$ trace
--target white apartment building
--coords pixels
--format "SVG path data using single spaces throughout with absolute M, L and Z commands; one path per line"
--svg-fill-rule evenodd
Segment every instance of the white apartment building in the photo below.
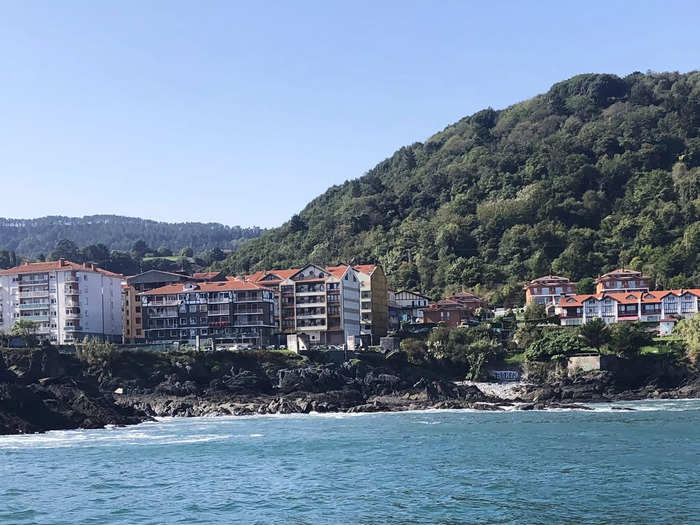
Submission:
M 94 337 L 117 342 L 121 341 L 122 327 L 121 294 L 122 276 L 91 265 L 84 265 L 60 259 L 52 262 L 26 263 L 10 269 L 0 271 L 0 330 L 8 334 L 16 321 L 27 320 L 36 323 L 36 335 L 57 344 L 69 344 L 87 337 Z

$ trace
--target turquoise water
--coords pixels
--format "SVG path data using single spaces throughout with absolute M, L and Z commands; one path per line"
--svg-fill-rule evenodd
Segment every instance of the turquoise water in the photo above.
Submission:
M 127 428 L 57 432 L 31 436 L 0 436 L 0 523 L 84 524 L 187 523 L 628 523 L 700 523 L 700 400 L 625 403 L 640 410 L 632 412 L 611 411 L 607 405 L 596 405 L 596 412 L 560 411 L 536 412 L 421 412 L 389 414 L 170 419 Z

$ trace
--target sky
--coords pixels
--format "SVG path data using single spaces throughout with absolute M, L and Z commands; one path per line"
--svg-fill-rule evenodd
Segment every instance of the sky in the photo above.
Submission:
M 402 146 L 424 140 L 459 119 L 486 107 L 503 108 L 548 90 L 552 84 L 580 73 L 603 72 L 625 75 L 637 71 L 690 71 L 698 68 L 700 1 L 509 2 L 505 1 L 270 1 L 256 2 L 214 1 L 16 1 L 0 1 L 0 216 L 20 218 L 60 215 L 119 214 L 173 222 L 192 221 L 270 227 L 282 224 L 329 187 L 360 176 Z

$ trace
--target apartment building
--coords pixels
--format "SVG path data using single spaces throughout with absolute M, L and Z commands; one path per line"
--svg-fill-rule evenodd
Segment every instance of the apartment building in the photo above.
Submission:
M 141 307 L 146 342 L 163 343 L 181 342 L 194 344 L 198 338 L 224 342 L 243 343 L 258 348 L 271 344 L 273 334 L 276 328 L 274 320 L 275 298 L 273 292 L 254 283 L 232 279 L 223 281 L 175 283 L 138 293 Z
M 37 336 L 56 344 L 69 344 L 87 337 L 93 337 L 118 342 L 122 340 L 122 300 L 121 289 L 123 276 L 105 270 L 93 265 L 80 264 L 61 259 L 50 262 L 26 263 L 16 267 L 0 271 L 0 330 L 8 334 L 17 320 L 26 320 L 35 322 Z
M 596 288 L 596 293 L 615 292 L 636 292 L 649 291 L 650 287 L 650 278 L 637 271 L 622 268 L 609 272 L 599 277 L 595 280 Z
M 388 305 L 387 282 L 386 276 L 381 266 L 377 265 L 354 265 L 353 268 L 356 272 L 360 283 L 360 301 L 361 333 L 371 335 L 372 343 L 379 344 L 379 338 L 387 336 L 388 324 Z
M 629 321 L 635 321 L 651 323 L 660 323 L 660 333 L 668 333 L 678 319 L 693 316 L 700 311 L 700 289 L 680 289 L 678 290 L 644 291 L 626 291 L 608 292 L 585 295 L 576 295 L 564 298 L 560 304 L 559 311 L 560 321 L 563 326 L 574 326 L 583 324 L 592 319 L 601 318 L 607 323 L 613 323 Z
M 171 284 L 193 281 L 200 282 L 208 282 L 227 281 L 226 276 L 221 272 L 201 272 L 190 275 L 159 270 L 150 270 L 139 274 L 127 277 L 122 285 L 123 307 L 123 342 L 129 344 L 146 342 L 146 336 L 144 331 L 140 300 L 137 299 L 137 294 Z
M 562 296 L 571 295 L 575 293 L 576 283 L 569 280 L 568 278 L 554 275 L 547 275 L 533 280 L 526 284 L 524 288 L 526 293 L 526 306 L 533 303 L 546 306 L 557 305 Z
M 344 344 L 349 336 L 360 335 L 360 280 L 357 271 L 349 266 L 339 266 L 328 268 L 311 264 L 299 269 L 274 270 L 259 272 L 246 276 L 245 280 L 254 283 L 275 293 L 277 304 L 276 326 L 280 333 L 285 334 L 303 333 L 307 335 L 311 344 Z
M 424 323 L 440 323 L 452 327 L 463 325 L 473 318 L 475 310 L 483 306 L 483 300 L 476 295 L 466 292 L 459 292 L 459 293 L 433 303 L 422 309 Z

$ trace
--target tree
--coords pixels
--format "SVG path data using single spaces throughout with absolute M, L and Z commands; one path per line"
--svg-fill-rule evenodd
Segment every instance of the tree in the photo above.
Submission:
M 67 239 L 63 239 L 58 241 L 55 248 L 50 255 L 51 260 L 65 259 L 71 261 L 80 261 L 80 256 L 78 247 L 75 242 Z
M 576 286 L 576 294 L 591 294 L 595 293 L 595 280 L 591 277 L 586 277 L 579 280 Z
M 525 357 L 527 361 L 549 361 L 556 358 L 570 355 L 581 351 L 582 347 L 582 343 L 576 331 L 565 328 L 559 328 L 545 331 L 540 339 L 530 344 L 525 353 Z
M 611 331 L 611 335 L 610 348 L 619 355 L 625 357 L 630 358 L 636 356 L 643 346 L 650 345 L 653 341 L 653 335 L 641 324 L 636 322 L 632 323 L 621 322 L 614 325 Z
M 600 318 L 595 318 L 579 326 L 579 333 L 586 345 L 593 348 L 600 350 L 602 346 L 610 342 L 611 338 L 610 330 L 607 324 Z
M 184 247 L 180 252 L 180 256 L 185 257 L 193 257 L 194 253 L 193 249 L 190 247 Z
M 82 262 L 91 262 L 103 266 L 107 264 L 110 256 L 108 248 L 101 243 L 86 246 L 80 250 L 80 254 Z
M 171 249 L 165 246 L 160 246 L 157 251 L 157 255 L 160 257 L 169 257 L 173 255 L 173 253 Z
M 28 346 L 32 346 L 36 344 L 36 332 L 38 328 L 38 324 L 33 321 L 20 319 L 20 320 L 15 321 L 11 329 L 10 335 L 22 338 Z
M 545 321 L 547 318 L 546 306 L 534 302 L 530 302 L 525 309 L 524 313 L 524 317 L 526 321 L 534 323 Z
M 139 258 L 143 258 L 150 250 L 147 243 L 143 240 L 139 238 L 133 245 L 131 250 L 134 255 Z
M 685 346 L 687 355 L 693 362 L 697 362 L 700 357 L 700 314 L 696 314 L 693 318 L 685 318 L 678 322 L 673 331 L 673 335 L 679 336 Z

